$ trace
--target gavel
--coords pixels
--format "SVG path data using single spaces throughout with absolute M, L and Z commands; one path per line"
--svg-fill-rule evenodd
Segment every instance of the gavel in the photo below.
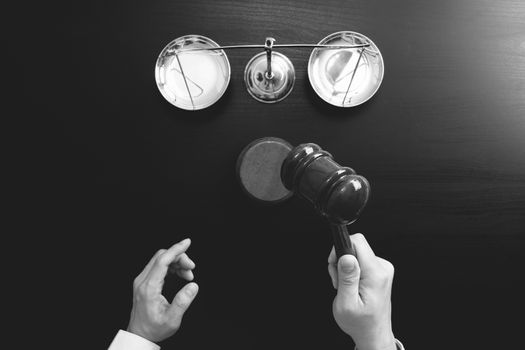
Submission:
M 319 214 L 327 218 L 331 228 L 337 258 L 347 254 L 355 255 L 348 231 L 347 226 L 356 220 L 368 201 L 370 190 L 370 185 L 364 177 L 359 175 L 351 168 L 342 166 L 335 162 L 332 155 L 316 144 L 310 143 L 300 144 L 294 148 L 286 141 L 276 138 L 264 138 L 255 141 L 248 145 L 239 156 L 237 163 L 237 173 L 243 189 L 252 197 L 267 202 L 276 202 L 284 200 L 295 194 L 311 203 Z

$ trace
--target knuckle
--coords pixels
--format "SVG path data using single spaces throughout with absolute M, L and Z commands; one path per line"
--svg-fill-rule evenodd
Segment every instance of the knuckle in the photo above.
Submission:
M 137 289 L 136 295 L 140 297 L 145 296 L 147 292 L 146 289 L 145 285 L 144 284 L 140 284 Z
M 356 233 L 352 235 L 352 239 L 353 238 L 360 240 L 366 240 L 363 234 L 361 233 Z
M 389 279 L 392 279 L 395 271 L 394 265 L 389 261 L 381 258 L 379 258 L 383 272 L 386 274 Z
M 362 233 L 357 233 L 352 235 L 351 236 L 351 240 L 355 243 L 356 243 L 361 246 L 364 244 L 367 244 L 367 241 L 365 237 Z
M 395 270 L 393 264 L 389 261 L 382 258 L 378 257 L 378 261 L 379 263 L 377 268 L 376 275 L 377 279 L 382 282 L 388 282 L 392 280 L 394 275 Z
M 168 258 L 166 255 L 167 254 L 161 253 L 163 254 L 160 254 L 156 261 L 156 264 L 159 265 L 167 265 L 169 263 Z
M 157 283 L 154 282 L 150 280 L 147 280 L 143 285 L 143 290 L 148 293 L 153 291 L 157 289 L 158 287 Z
M 355 275 L 350 275 L 342 276 L 341 281 L 343 283 L 346 285 L 353 285 L 359 282 L 359 278 L 360 278 L 358 275 L 354 274 Z
M 392 278 L 393 277 L 395 272 L 395 268 L 393 264 L 390 262 L 385 260 L 385 268 L 389 276 L 390 277 Z

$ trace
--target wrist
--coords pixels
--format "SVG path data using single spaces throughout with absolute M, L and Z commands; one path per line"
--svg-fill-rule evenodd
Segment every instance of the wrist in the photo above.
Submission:
M 379 336 L 375 336 L 365 339 L 354 339 L 355 344 L 357 350 L 395 350 L 397 349 L 396 345 L 395 338 L 391 331 L 387 333 Z
M 144 332 L 137 328 L 139 327 L 135 327 L 130 324 L 127 328 L 126 331 L 130 333 L 134 334 L 145 339 L 149 341 L 154 342 L 151 338 L 147 336 L 145 332 Z

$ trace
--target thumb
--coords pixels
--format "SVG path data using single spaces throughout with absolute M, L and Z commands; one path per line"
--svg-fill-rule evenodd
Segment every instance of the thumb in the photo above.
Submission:
M 341 257 L 338 262 L 338 295 L 348 298 L 357 300 L 359 294 L 359 290 L 360 268 L 357 259 L 352 255 L 347 254 Z
M 182 319 L 183 314 L 189 307 L 192 302 L 196 296 L 199 288 L 197 284 L 193 282 L 190 282 L 183 287 L 175 296 L 171 305 L 169 309 L 169 313 L 171 317 L 175 322 L 180 323 Z

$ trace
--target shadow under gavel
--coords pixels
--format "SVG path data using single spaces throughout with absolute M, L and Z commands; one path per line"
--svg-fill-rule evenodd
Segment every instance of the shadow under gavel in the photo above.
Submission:
M 276 138 L 264 138 L 253 142 L 246 147 L 239 157 L 237 164 L 237 171 L 241 184 L 247 193 L 257 199 L 269 202 L 276 202 L 289 198 L 292 193 L 297 195 L 312 203 L 317 212 L 328 219 L 332 232 L 337 259 L 346 254 L 355 254 L 348 231 L 347 226 L 356 220 L 368 201 L 370 190 L 370 186 L 367 180 L 348 167 L 344 167 L 335 162 L 331 154 L 325 151 L 318 145 L 311 143 L 302 144 L 294 148 L 286 141 Z

